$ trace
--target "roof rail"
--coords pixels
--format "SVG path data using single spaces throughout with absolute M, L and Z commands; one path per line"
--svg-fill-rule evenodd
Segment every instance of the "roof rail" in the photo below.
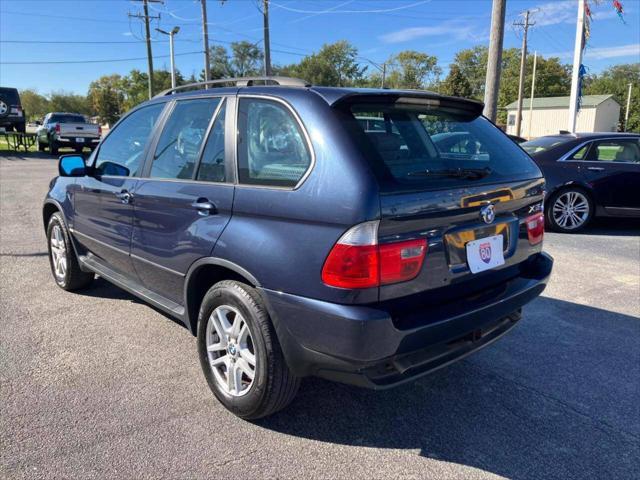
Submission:
M 187 84 L 165 90 L 154 96 L 154 98 L 161 97 L 172 94 L 180 90 L 202 87 L 213 86 L 220 86 L 228 84 L 232 84 L 239 87 L 253 86 L 257 82 L 266 85 L 272 85 L 298 87 L 308 87 L 312 85 L 304 80 L 296 78 L 279 76 L 258 76 L 254 77 L 226 78 Z

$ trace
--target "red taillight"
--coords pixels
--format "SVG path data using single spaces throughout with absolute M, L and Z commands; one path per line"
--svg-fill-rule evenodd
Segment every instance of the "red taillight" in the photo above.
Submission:
M 336 287 L 353 289 L 362 288 L 368 288 L 410 280 L 416 277 L 420 271 L 427 249 L 426 240 L 413 240 L 377 245 L 377 232 L 378 222 L 367 222 L 354 227 L 344 234 L 333 247 L 326 260 L 322 272 L 322 279 L 325 284 Z
M 380 281 L 381 285 L 401 282 L 413 279 L 417 276 L 421 268 L 426 252 L 427 245 L 425 240 L 411 240 L 409 241 L 397 242 L 379 245 L 380 265 Z
M 544 234 L 544 214 L 540 212 L 526 218 L 525 221 L 529 241 L 531 245 L 535 245 L 542 242 Z
M 55 131 L 56 133 L 60 133 L 61 129 L 60 128 L 60 124 L 56 124 L 55 127 Z

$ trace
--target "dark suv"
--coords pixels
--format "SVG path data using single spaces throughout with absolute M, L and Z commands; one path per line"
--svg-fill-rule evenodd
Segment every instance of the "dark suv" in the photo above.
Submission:
M 44 203 L 43 216 L 54 279 L 66 291 L 86 287 L 97 274 L 182 321 L 197 338 L 200 361 L 210 388 L 227 409 L 244 418 L 261 418 L 286 406 L 294 397 L 301 377 L 312 375 L 372 388 L 392 387 L 449 364 L 499 338 L 521 319 L 521 307 L 542 293 L 552 268 L 552 259 L 542 252 L 544 181 L 540 171 L 523 150 L 481 115 L 482 104 L 428 92 L 312 87 L 298 79 L 273 78 L 225 80 L 227 87 L 177 91 L 203 87 L 201 83 L 168 91 L 132 110 L 117 123 L 86 162 L 78 155 L 63 156 Z M 473 148 L 453 151 L 439 149 L 431 137 L 444 132 L 463 132 Z M 365 129 L 359 118 L 379 118 L 383 128 Z
M 23 111 L 19 94 L 17 89 L 15 88 L 0 87 L 0 127 L 3 127 L 8 130 L 15 129 L 16 132 L 24 133 L 26 130 L 25 115 Z

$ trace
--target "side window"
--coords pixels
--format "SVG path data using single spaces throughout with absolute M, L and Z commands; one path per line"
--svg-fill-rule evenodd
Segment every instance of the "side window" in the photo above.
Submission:
M 155 178 L 186 179 L 192 179 L 198 157 L 208 126 L 220 99 L 205 98 L 199 99 L 178 101 L 164 127 L 156 148 L 151 168 L 150 177 Z
M 595 142 L 593 147 L 589 153 L 588 160 L 597 161 L 608 161 L 619 162 L 636 163 L 640 162 L 640 148 L 637 140 L 628 139 L 630 140 L 606 140 Z
M 94 166 L 97 173 L 102 175 L 135 176 L 139 175 L 145 146 L 164 107 L 165 103 L 161 103 L 143 107 L 129 115 L 113 130 L 101 145 Z
M 213 125 L 207 141 L 199 167 L 197 175 L 197 180 L 216 182 L 224 182 L 226 177 L 225 172 L 225 123 L 226 103 L 222 105 Z
M 284 106 L 274 101 L 251 98 L 241 98 L 239 103 L 238 124 L 238 168 L 239 182 L 245 184 L 294 187 L 304 175 L 311 163 L 311 155 L 300 126 L 289 110 Z
M 591 144 L 592 143 L 588 143 L 573 154 L 569 159 L 572 160 L 584 160 L 587 152 Z

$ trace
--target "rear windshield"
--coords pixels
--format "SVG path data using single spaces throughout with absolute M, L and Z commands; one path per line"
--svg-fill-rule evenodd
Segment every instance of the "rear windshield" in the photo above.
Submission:
M 520 145 L 525 151 L 531 155 L 538 153 L 543 152 L 567 142 L 574 139 L 572 138 L 568 138 L 552 136 L 542 137 L 529 141 L 525 142 Z
M 371 159 L 372 167 L 382 184 L 399 189 L 446 188 L 452 186 L 485 183 L 493 183 L 541 177 L 541 173 L 532 160 L 512 141 L 485 118 L 455 109 L 416 105 L 380 104 L 354 104 L 347 107 L 349 128 L 367 157 Z
M 0 99 L 4 102 L 9 105 L 18 105 L 20 104 L 17 90 L 12 88 L 0 88 Z
M 86 123 L 85 117 L 81 115 L 65 114 L 55 114 L 50 117 L 49 122 L 52 123 Z

